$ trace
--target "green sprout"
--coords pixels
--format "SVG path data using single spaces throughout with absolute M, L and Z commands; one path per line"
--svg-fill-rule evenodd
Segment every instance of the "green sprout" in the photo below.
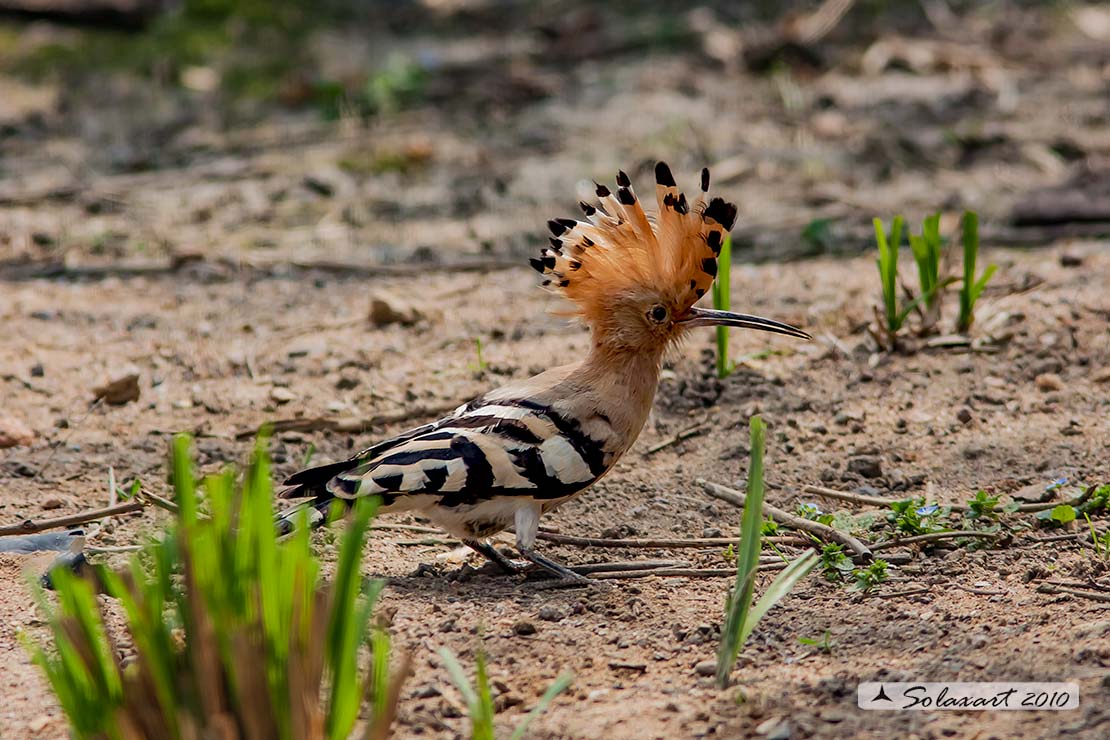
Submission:
M 911 250 L 918 268 L 919 283 L 927 308 L 932 309 L 937 302 L 939 283 L 939 269 L 942 242 L 939 231 L 940 213 L 924 218 L 921 236 L 909 234 Z
M 718 274 L 711 288 L 713 307 L 717 310 L 730 310 L 730 276 L 731 254 L 731 236 L 725 236 L 718 259 Z M 716 365 L 718 378 L 726 378 L 735 368 L 735 363 L 730 362 L 728 354 L 728 343 L 729 329 L 725 326 L 716 326 Z
M 855 588 L 860 591 L 867 593 L 875 589 L 878 585 L 886 580 L 888 576 L 887 572 L 888 564 L 885 560 L 879 559 L 875 559 L 869 566 L 854 571 L 853 575 L 855 579 Z
M 946 527 L 939 522 L 939 517 L 947 511 L 935 504 L 926 504 L 922 497 L 890 502 L 890 510 L 887 514 L 887 519 L 898 531 L 912 536 L 937 532 L 948 531 Z
M 1050 509 L 1039 512 L 1034 516 L 1039 520 L 1050 526 L 1063 526 L 1069 524 L 1077 519 L 1078 513 L 1075 507 L 1069 504 L 1060 504 Z
M 1110 561 L 1110 529 L 1100 535 L 1096 530 L 1090 516 L 1084 513 L 1084 517 L 1088 525 L 1095 554 L 1100 559 L 1104 561 Z
M 489 364 L 483 359 L 483 347 L 480 335 L 475 337 L 476 360 L 476 364 L 471 365 L 470 367 L 478 372 L 482 372 L 486 370 Z
M 735 583 L 727 600 L 725 618 L 717 660 L 716 684 L 722 689 L 728 686 L 730 673 L 743 646 L 759 621 L 770 608 L 789 593 L 797 583 L 809 573 L 818 562 L 817 554 L 810 551 L 791 562 L 773 581 L 753 607 L 755 577 L 759 563 L 763 522 L 762 508 L 764 491 L 763 464 L 765 425 L 760 416 L 752 416 L 750 423 L 750 458 L 747 490 L 737 551 L 737 573 Z
M 878 217 L 873 220 L 878 252 L 877 264 L 881 280 L 886 332 L 892 336 L 900 330 L 912 307 L 899 310 L 897 295 L 898 253 L 901 241 L 904 222 L 902 216 L 896 216 L 892 222 L 889 240 L 882 222 Z
M 967 519 L 993 519 L 998 517 L 997 509 L 1000 499 L 996 496 L 991 496 L 981 489 L 975 496 L 967 502 Z
M 439 653 L 453 681 L 467 704 L 471 722 L 471 740 L 495 740 L 493 719 L 496 712 L 490 687 L 485 655 L 480 649 L 477 654 L 475 684 L 471 683 L 465 671 L 452 651 L 445 647 L 440 649 Z M 519 723 L 510 736 L 510 740 L 520 740 L 524 735 L 528 727 L 552 702 L 561 693 L 568 688 L 573 680 L 573 676 L 567 672 L 559 676 L 545 692 L 533 710 Z
M 819 640 L 813 638 L 799 637 L 798 642 L 804 645 L 812 646 L 817 648 L 822 652 L 831 655 L 833 644 L 830 640 L 830 630 L 825 630 L 823 637 Z
M 822 571 L 826 579 L 831 582 L 840 582 L 853 571 L 855 566 L 851 560 L 844 552 L 843 545 L 832 543 L 824 545 L 820 558 Z
M 960 306 L 956 329 L 961 333 L 968 332 L 974 320 L 974 306 L 989 280 L 997 269 L 996 265 L 988 265 L 981 276 L 976 280 L 975 273 L 979 247 L 978 224 L 978 215 L 973 211 L 964 211 L 962 232 L 963 240 L 963 264 L 964 274 L 960 294 Z
M 359 500 L 340 547 L 338 562 L 330 585 L 323 582 L 323 566 L 311 550 L 308 526 L 299 526 L 293 536 L 279 541 L 274 521 L 269 464 L 261 438 L 238 491 L 232 470 L 206 478 L 199 487 L 194 477 L 188 437 L 177 436 L 172 445 L 173 482 L 178 510 L 172 530 L 138 554 L 123 573 L 97 566 L 96 585 L 120 603 L 124 627 L 109 629 L 93 582 L 61 567 L 50 574 L 58 606 L 49 606 L 41 589 L 37 593 L 52 632 L 51 646 L 32 646 L 34 661 L 43 669 L 76 737 L 221 737 L 229 727 L 243 728 L 248 736 L 286 739 L 311 737 L 348 738 L 366 701 L 369 683 L 359 664 L 359 653 L 370 633 L 370 619 L 383 584 L 362 579 L 359 565 L 377 500 Z M 387 738 L 392 712 L 382 712 L 385 703 L 377 697 L 370 715 L 374 738 Z M 118 661 L 115 645 L 132 644 L 137 658 L 125 668 Z M 379 637 L 375 660 L 384 660 Z M 206 514 L 199 513 L 203 491 Z

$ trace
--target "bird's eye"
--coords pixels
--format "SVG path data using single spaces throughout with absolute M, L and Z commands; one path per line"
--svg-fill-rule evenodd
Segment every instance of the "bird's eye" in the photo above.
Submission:
M 650 310 L 648 314 L 652 321 L 657 323 L 661 323 L 667 319 L 667 309 L 661 305 L 655 305 Z

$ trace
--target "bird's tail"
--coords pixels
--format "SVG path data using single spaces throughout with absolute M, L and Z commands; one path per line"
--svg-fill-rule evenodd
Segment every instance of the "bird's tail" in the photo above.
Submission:
M 328 489 L 327 482 L 337 474 L 357 465 L 357 461 L 349 460 L 316 467 L 301 471 L 285 480 L 286 489 L 278 493 L 278 499 L 307 499 L 280 513 L 276 520 L 280 536 L 293 532 L 303 512 L 307 512 L 308 525 L 313 529 L 323 526 L 328 522 L 330 509 L 337 500 L 349 507 L 351 502 L 334 496 Z
M 325 491 L 317 494 L 314 498 L 299 503 L 279 513 L 275 520 L 279 535 L 283 536 L 292 533 L 302 521 L 306 521 L 308 528 L 317 529 L 328 523 L 331 509 L 337 502 L 349 508 L 350 502 L 337 498 Z

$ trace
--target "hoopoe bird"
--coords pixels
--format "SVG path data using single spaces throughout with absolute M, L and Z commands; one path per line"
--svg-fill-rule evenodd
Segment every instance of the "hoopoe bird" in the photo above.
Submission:
M 667 164 L 660 162 L 655 166 L 657 214 L 646 214 L 625 172 L 618 172 L 616 193 L 597 183 L 600 208 L 580 202 L 586 221 L 562 218 L 549 221 L 551 246 L 530 262 L 544 277 L 543 287 L 570 300 L 571 311 L 591 329 L 591 349 L 584 359 L 499 388 L 461 406 L 447 416 L 373 445 L 347 460 L 299 472 L 287 479 L 283 498 L 311 498 L 282 515 L 283 530 L 291 530 L 294 513 L 307 509 L 313 524 L 320 524 L 335 498 L 349 502 L 361 496 L 380 496 L 379 513 L 416 511 L 510 573 L 537 566 L 567 580 L 586 580 L 583 576 L 535 551 L 540 516 L 583 492 L 607 474 L 637 439 L 653 404 L 664 354 L 693 328 L 718 325 L 759 330 L 810 340 L 804 331 L 767 318 L 696 307 L 715 279 L 721 245 L 734 223 L 738 208 L 720 197 L 709 198 L 710 171 L 702 169 L 699 196 L 691 203 L 678 188 Z M 516 548 L 525 562 L 511 560 L 487 542 L 487 537 L 513 526 Z

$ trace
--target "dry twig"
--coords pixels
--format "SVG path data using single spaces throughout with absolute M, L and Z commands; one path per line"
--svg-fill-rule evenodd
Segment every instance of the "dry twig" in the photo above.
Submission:
M 607 548 L 663 548 L 668 549 L 726 547 L 736 544 L 736 538 L 663 538 L 659 539 L 647 538 L 627 538 L 629 539 L 580 537 L 541 531 L 536 535 L 539 539 L 573 546 Z M 811 544 L 799 537 L 788 536 L 786 537 L 762 537 L 762 541 L 786 545 L 794 544 L 805 545 Z
M 107 517 L 139 511 L 144 508 L 144 503 L 137 501 L 133 501 L 109 507 L 105 507 L 57 518 L 38 520 L 27 519 L 19 524 L 0 527 L 0 536 L 31 534 L 57 528 L 64 528 L 99 520 Z
M 657 444 L 645 451 L 644 456 L 650 456 L 666 448 L 703 432 L 707 427 L 707 422 L 700 422 L 677 432 L 671 437 Z
M 384 412 L 366 417 L 337 418 L 325 417 L 310 417 L 276 420 L 265 423 L 259 427 L 242 430 L 235 435 L 236 439 L 248 439 L 257 435 L 261 428 L 267 427 L 276 433 L 290 431 L 304 432 L 323 431 L 331 431 L 345 433 L 362 433 L 377 427 L 408 421 L 412 419 L 438 415 L 458 408 L 459 402 L 429 406 L 417 406 L 390 412 Z
M 901 546 L 946 540 L 961 537 L 975 537 L 987 539 L 997 539 L 1002 533 L 970 530 L 955 530 L 953 531 L 935 532 L 890 540 L 877 543 L 872 545 L 871 550 L 876 551 Z
M 1091 592 L 1051 583 L 1043 583 L 1037 588 L 1038 592 L 1049 594 L 1064 594 L 1076 596 L 1096 601 L 1110 603 L 1110 594 L 1095 592 Z
M 870 561 L 871 552 L 867 545 L 853 536 L 818 522 L 794 515 L 764 502 L 762 511 L 779 523 L 794 529 L 811 533 L 824 541 L 835 541 L 847 547 L 855 557 Z M 742 492 L 698 478 L 696 482 L 711 496 L 740 508 L 744 506 L 746 496 Z

